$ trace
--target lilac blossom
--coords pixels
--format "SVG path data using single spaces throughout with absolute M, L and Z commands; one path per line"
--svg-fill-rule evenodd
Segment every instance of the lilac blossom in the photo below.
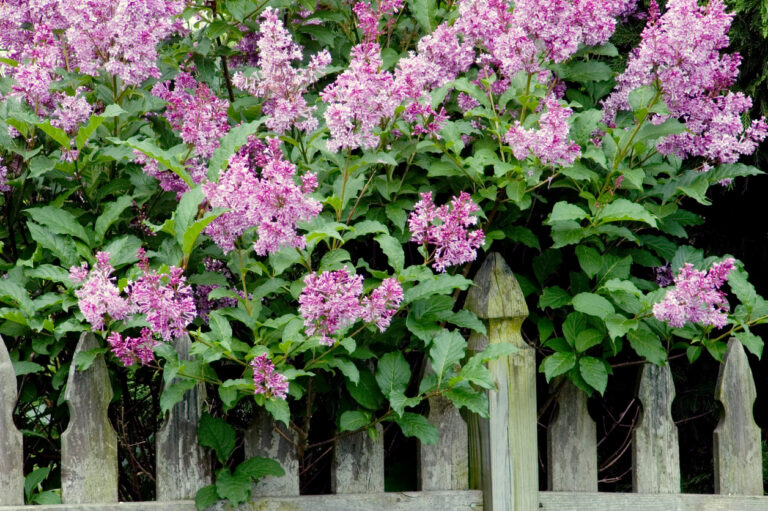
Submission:
M 411 241 L 424 245 L 435 245 L 433 267 L 440 272 L 444 272 L 448 266 L 474 261 L 477 255 L 476 249 L 482 246 L 485 238 L 483 231 L 479 229 L 468 231 L 468 227 L 477 224 L 478 218 L 471 214 L 480 209 L 472 200 L 469 194 L 462 191 L 458 197 L 453 197 L 450 206 L 445 204 L 437 208 L 432 199 L 432 192 L 425 192 L 420 195 L 421 199 L 416 205 L 408 220 L 409 229 L 412 234 Z
M 120 296 L 120 291 L 114 282 L 116 278 L 112 276 L 114 269 L 109 262 L 110 256 L 109 252 L 98 252 L 96 256 L 96 263 L 89 271 L 87 263 L 70 268 L 70 280 L 82 286 L 74 292 L 78 300 L 78 307 L 94 330 L 102 330 L 105 322 L 105 315 L 112 319 L 119 320 L 125 319 L 131 312 L 131 308 L 127 300 Z
M 741 57 L 737 54 L 720 54 L 729 44 L 728 33 L 733 15 L 726 12 L 726 7 L 721 0 L 712 0 L 700 7 L 696 0 L 669 0 L 666 13 L 660 16 L 657 4 L 652 2 L 647 25 L 642 34 L 640 44 L 631 54 L 625 71 L 617 79 L 617 88 L 604 102 L 605 120 L 611 123 L 617 110 L 629 110 L 628 96 L 631 91 L 645 85 L 658 86 L 671 117 L 683 119 L 687 129 L 685 133 L 671 135 L 662 139 L 658 147 L 660 153 L 683 157 L 699 156 L 714 162 L 736 162 L 741 154 L 751 154 L 768 133 L 768 126 L 763 118 L 754 121 L 745 129 L 739 117 L 752 107 L 751 99 L 740 92 L 726 91 L 736 80 Z M 649 120 L 654 123 L 661 123 L 666 116 L 655 115 Z
M 714 263 L 707 272 L 695 270 L 690 263 L 686 263 L 674 278 L 674 288 L 667 291 L 664 300 L 653 305 L 653 313 L 656 319 L 663 321 L 674 327 L 682 327 L 688 322 L 703 325 L 709 325 L 721 328 L 725 326 L 727 322 L 728 303 L 724 292 L 719 289 L 726 280 L 727 276 L 734 268 L 734 258 L 729 258 L 719 263 Z
M 12 189 L 8 184 L 9 173 L 9 169 L 5 166 L 0 163 L 0 192 L 8 192 Z
M 518 160 L 525 160 L 530 153 L 540 159 L 544 165 L 570 165 L 580 156 L 581 152 L 579 145 L 568 140 L 569 129 L 568 120 L 572 113 L 572 109 L 562 106 L 555 97 L 550 95 L 544 101 L 545 111 L 538 120 L 540 130 L 532 130 L 523 128 L 519 121 L 515 121 L 504 138 L 512 147 L 513 153 Z
M 289 385 L 287 378 L 275 370 L 274 364 L 266 353 L 256 357 L 251 360 L 250 364 L 253 370 L 254 394 L 262 394 L 267 398 L 272 398 L 285 399 L 288 391 Z
M 372 291 L 370 297 L 364 297 L 361 302 L 362 310 L 361 316 L 364 321 L 375 324 L 378 328 L 380 332 L 384 332 L 389 326 L 393 317 L 397 312 L 400 304 L 403 298 L 403 291 L 402 287 L 396 278 L 388 278 L 383 280 L 380 286 Z
M 84 95 L 86 90 L 85 88 L 78 88 L 72 96 L 61 94 L 57 96 L 56 101 L 57 105 L 52 115 L 51 124 L 65 131 L 71 135 L 77 132 L 79 125 L 87 121 L 92 113 L 93 108 L 87 101 Z
M 142 329 L 139 337 L 123 337 L 119 332 L 113 332 L 108 336 L 107 341 L 113 353 L 126 367 L 131 366 L 137 363 L 141 365 L 149 365 L 154 359 L 153 347 L 159 343 L 153 338 L 151 330 L 146 327 Z
M 211 311 L 222 308 L 231 307 L 236 307 L 238 302 L 236 298 L 228 297 L 223 297 L 212 301 L 209 297 L 210 292 L 220 287 L 218 284 L 202 284 L 195 287 L 195 303 L 198 316 L 206 323 L 208 323 L 208 315 Z M 232 274 L 223 261 L 210 258 L 206 258 L 203 260 L 205 271 L 217 273 L 221 275 L 228 280 L 232 279 Z
M 339 270 L 319 273 L 311 273 L 304 278 L 305 286 L 298 299 L 300 305 L 299 312 L 304 320 L 306 335 L 320 335 L 322 344 L 330 346 L 335 342 L 332 336 L 339 330 L 356 322 L 361 316 L 363 312 L 360 298 L 363 288 L 363 276 L 349 273 L 345 267 Z
M 363 38 L 368 42 L 374 42 L 380 34 L 379 25 L 380 19 L 386 16 L 390 16 L 394 13 L 398 12 L 403 6 L 403 0 L 378 0 L 378 7 L 374 10 L 371 5 L 365 2 L 359 1 L 353 6 L 353 11 L 358 19 L 358 26 L 363 33 Z
M 247 78 L 242 72 L 235 73 L 232 84 L 258 97 L 264 98 L 263 111 L 268 117 L 265 124 L 270 129 L 282 135 L 293 127 L 306 132 L 315 131 L 319 122 L 313 115 L 316 106 L 309 106 L 304 97 L 308 87 L 316 81 L 331 62 L 330 54 L 326 49 L 312 57 L 308 66 L 303 69 L 294 68 L 291 62 L 302 59 L 302 48 L 294 42 L 278 16 L 278 10 L 268 7 L 262 14 L 258 41 L 256 43 L 259 54 L 259 70 Z

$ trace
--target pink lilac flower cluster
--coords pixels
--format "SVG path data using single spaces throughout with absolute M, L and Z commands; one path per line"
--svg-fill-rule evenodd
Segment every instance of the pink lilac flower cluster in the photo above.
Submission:
M 361 300 L 361 294 L 363 290 L 362 275 L 350 274 L 346 267 L 335 271 L 308 274 L 304 279 L 305 286 L 299 297 L 299 311 L 304 321 L 306 335 L 320 335 L 321 343 L 329 346 L 334 344 L 333 335 L 338 331 L 354 323 L 359 319 L 376 325 L 382 333 L 388 327 L 402 300 L 403 294 L 402 287 L 395 278 L 385 279 L 380 286 L 371 293 L 370 297 L 365 297 Z
M 543 102 L 547 112 L 542 113 L 538 121 L 539 130 L 532 130 L 523 128 L 519 121 L 515 121 L 504 138 L 512 148 L 513 153 L 518 160 L 525 160 L 531 153 L 545 165 L 571 165 L 581 154 L 580 146 L 568 139 L 569 129 L 568 119 L 572 113 L 571 109 L 562 105 L 554 96 L 550 95 Z
M 267 115 L 266 126 L 280 135 L 295 127 L 301 131 L 310 132 L 317 128 L 318 122 L 313 113 L 315 106 L 309 106 L 304 97 L 308 87 L 316 81 L 331 62 L 330 53 L 325 49 L 312 57 L 307 67 L 303 69 L 294 68 L 291 62 L 302 59 L 302 48 L 294 42 L 278 16 L 278 11 L 268 7 L 262 14 L 258 41 L 256 43 L 259 54 L 259 70 L 247 78 L 241 71 L 233 75 L 233 85 L 264 99 L 263 112 Z
M 153 338 L 151 330 L 146 327 L 142 329 L 139 337 L 122 336 L 119 332 L 113 332 L 108 336 L 107 341 L 113 353 L 126 367 L 131 366 L 137 363 L 141 365 L 149 365 L 154 359 L 153 347 L 160 343 Z
M 446 267 L 473 261 L 477 255 L 476 250 L 484 244 L 485 237 L 482 229 L 468 230 L 467 228 L 478 223 L 478 218 L 471 213 L 478 211 L 479 207 L 472 200 L 469 194 L 462 191 L 458 197 L 453 197 L 450 206 L 445 204 L 437 208 L 432 199 L 432 192 L 421 193 L 421 200 L 416 203 L 414 211 L 410 215 L 408 221 L 409 229 L 412 234 L 411 241 L 424 245 L 435 245 L 433 267 L 440 272 L 444 272 Z
M 353 6 L 353 11 L 358 19 L 358 27 L 363 33 L 364 40 L 368 42 L 374 42 L 380 34 L 379 25 L 380 19 L 386 16 L 390 16 L 403 8 L 403 0 L 378 0 L 378 7 L 374 10 L 372 4 L 365 2 L 359 1 Z
M 253 370 L 254 390 L 254 394 L 262 394 L 268 398 L 272 398 L 285 399 L 288 391 L 289 385 L 287 378 L 276 371 L 273 362 L 266 353 L 253 358 L 250 364 Z
M 257 227 L 258 238 L 253 247 L 256 253 L 261 256 L 276 252 L 285 246 L 303 248 L 306 242 L 304 237 L 296 234 L 297 223 L 310 220 L 319 214 L 322 209 L 322 203 L 308 196 L 317 188 L 316 174 L 306 173 L 301 178 L 301 186 L 294 182 L 296 166 L 284 159 L 278 138 L 270 138 L 263 152 L 263 168 L 258 178 L 252 167 L 253 158 L 242 150 L 230 158 L 229 165 L 216 182 L 203 183 L 203 190 L 211 207 L 224 207 L 230 210 L 217 218 L 206 228 L 206 232 L 225 253 L 233 250 L 235 240 L 251 227 Z
M 74 134 L 79 129 L 79 125 L 87 121 L 92 113 L 93 109 L 85 97 L 86 89 L 82 87 L 76 90 L 74 95 L 70 96 L 62 93 L 56 95 L 56 100 L 57 106 L 52 115 L 51 124 L 65 131 L 69 134 Z
M 674 327 L 683 327 L 687 322 L 705 325 L 709 325 L 721 328 L 725 326 L 727 322 L 728 303 L 724 292 L 718 290 L 726 280 L 727 276 L 734 268 L 734 259 L 729 258 L 719 263 L 715 263 L 707 272 L 695 270 L 690 263 L 686 263 L 674 278 L 674 289 L 668 290 L 663 300 L 653 306 L 653 314 L 659 321 L 663 321 Z
M 752 106 L 751 99 L 740 92 L 731 92 L 726 89 L 735 82 L 741 58 L 738 54 L 720 54 L 729 44 L 728 32 L 732 21 L 732 14 L 727 13 L 725 4 L 719 0 L 711 0 L 705 5 L 699 6 L 696 0 L 669 0 L 666 13 L 660 16 L 657 4 L 652 2 L 647 25 L 642 34 L 641 44 L 631 53 L 625 72 L 617 78 L 617 88 L 604 102 L 606 122 L 612 122 L 617 111 L 629 109 L 628 96 L 631 91 L 645 85 L 657 84 L 671 117 L 684 120 L 687 132 L 665 137 L 658 146 L 659 153 L 684 157 L 699 156 L 713 162 L 736 162 L 741 154 L 751 154 L 768 133 L 768 125 L 763 118 L 754 121 L 745 129 L 739 117 Z M 661 123 L 666 117 L 654 116 L 650 122 Z
M 218 284 L 203 284 L 195 286 L 195 303 L 198 316 L 205 322 L 208 323 L 208 315 L 211 311 L 228 307 L 236 307 L 238 302 L 236 298 L 228 297 L 224 297 L 212 300 L 209 297 L 210 292 L 220 287 Z M 228 280 L 232 279 L 232 274 L 223 261 L 206 257 L 203 262 L 205 271 L 219 274 Z
M 0 192 L 7 192 L 11 190 L 11 188 L 8 184 L 9 173 L 9 169 L 5 166 L 0 163 Z
M 89 270 L 87 263 L 70 268 L 70 280 L 81 285 L 80 289 L 76 290 L 75 294 L 78 299 L 79 308 L 94 330 L 101 330 L 104 326 L 106 314 L 110 319 L 120 320 L 125 319 L 133 311 L 127 300 L 120 295 L 120 291 L 115 284 L 115 279 L 112 275 L 114 270 L 109 261 L 111 255 L 107 252 L 99 252 L 96 256 L 96 264 Z

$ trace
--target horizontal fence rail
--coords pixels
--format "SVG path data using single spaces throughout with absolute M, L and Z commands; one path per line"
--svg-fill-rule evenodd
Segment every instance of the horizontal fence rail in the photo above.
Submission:
M 718 378 L 716 396 L 724 410 L 714 434 L 716 495 L 680 494 L 679 437 L 670 412 L 675 390 L 669 366 L 643 365 L 637 392 L 643 411 L 632 438 L 633 493 L 597 493 L 596 425 L 588 413 L 586 396 L 567 381 L 555 382 L 550 391 L 556 392 L 557 412 L 547 431 L 548 491 L 539 491 L 535 351 L 522 339 L 521 326 L 528 313 L 517 279 L 499 254 L 488 255 L 467 298 L 467 307 L 486 322 L 487 336 L 473 333 L 469 340 L 469 351 L 479 351 L 493 343 L 512 343 L 519 351 L 488 363 L 498 389 L 489 393 L 490 419 L 461 414 L 442 398 L 430 398 L 428 420 L 440 430 L 440 444 L 419 446 L 418 492 L 384 492 L 384 445 L 381 430 L 374 440 L 364 432 L 339 438 L 335 444 L 331 478 L 334 495 L 299 496 L 299 462 L 290 440 L 296 440 L 267 414 L 259 414 L 243 435 L 245 455 L 276 458 L 287 472 L 283 478 L 266 477 L 254 487 L 254 498 L 238 510 L 330 511 L 352 509 L 359 511 L 463 510 L 522 511 L 546 510 L 569 511 L 642 509 L 683 511 L 768 510 L 768 498 L 763 496 L 760 432 L 751 413 L 757 395 L 746 355 L 739 341 L 731 338 Z M 62 438 L 62 505 L 23 506 L 22 436 L 12 419 L 18 391 L 12 363 L 4 343 L 0 341 L 0 511 L 120 511 L 194 511 L 194 492 L 212 481 L 210 454 L 198 446 L 196 432 L 203 409 L 204 386 L 194 387 L 169 413 L 167 421 L 156 436 L 156 465 L 157 502 L 117 503 L 117 437 L 106 415 L 112 391 L 102 354 L 85 370 L 70 369 L 66 392 L 71 420 Z M 75 354 L 99 347 L 94 334 L 81 335 Z M 189 357 L 190 340 L 187 336 L 176 340 L 179 357 Z

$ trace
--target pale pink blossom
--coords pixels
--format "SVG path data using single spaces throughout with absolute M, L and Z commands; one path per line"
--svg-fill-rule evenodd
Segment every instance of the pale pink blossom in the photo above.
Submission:
M 74 266 L 70 269 L 70 279 L 77 284 L 81 284 L 81 288 L 75 291 L 75 295 L 78 299 L 78 307 L 94 330 L 102 330 L 105 323 L 105 316 L 115 320 L 125 319 L 131 312 L 131 308 L 127 300 L 121 296 L 120 290 L 115 284 L 115 279 L 112 275 L 114 269 L 109 262 L 110 256 L 109 252 L 99 252 L 96 256 L 96 263 L 90 270 L 85 262 L 80 267 Z
M 339 270 L 319 273 L 311 273 L 304 278 L 305 286 L 299 297 L 299 311 L 304 321 L 307 335 L 320 335 L 322 344 L 333 345 L 335 341 L 332 337 L 337 331 L 356 322 L 361 316 L 363 311 L 360 301 L 363 279 L 361 275 L 351 274 L 344 268 Z
M 250 364 L 253 370 L 254 394 L 262 394 L 267 398 L 272 398 L 285 399 L 288 391 L 289 385 L 287 378 L 283 375 L 276 371 L 273 362 L 266 353 L 256 357 L 251 360 Z

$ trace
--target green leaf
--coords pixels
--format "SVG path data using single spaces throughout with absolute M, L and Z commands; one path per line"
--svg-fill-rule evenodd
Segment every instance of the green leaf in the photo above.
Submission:
M 466 290 L 473 282 L 460 275 L 451 275 L 442 273 L 429 279 L 421 281 L 419 284 L 409 289 L 404 293 L 404 297 L 402 305 L 405 305 L 419 299 L 433 295 L 450 293 L 456 289 Z
M 103 250 L 110 253 L 110 262 L 114 268 L 119 268 L 127 264 L 135 263 L 138 259 L 138 249 L 142 247 L 142 242 L 136 236 L 128 235 L 112 240 Z
M 60 261 L 62 266 L 69 267 L 77 264 L 78 258 L 76 247 L 72 240 L 55 234 L 48 229 L 30 221 L 26 223 L 33 241 L 35 241 L 42 247 L 52 252 Z
M 479 358 L 482 362 L 486 362 L 516 353 L 520 350 L 515 345 L 505 342 L 495 343 L 489 344 L 485 350 L 473 356 L 472 358 Z
M 439 434 L 436 427 L 429 423 L 426 417 L 421 415 L 409 412 L 404 412 L 401 417 L 396 417 L 394 420 L 400 427 L 403 433 L 407 437 L 415 437 L 424 445 L 437 445 L 439 438 Z
M 268 399 L 264 405 L 265 409 L 272 415 L 275 420 L 283 422 L 287 428 L 290 422 L 290 409 L 286 400 L 280 399 Z
M 76 146 L 79 152 L 85 145 L 87 141 L 96 130 L 104 121 L 104 117 L 98 115 L 94 115 L 89 118 L 88 123 L 80 127 L 75 138 Z
M 217 212 L 209 212 L 201 219 L 196 221 L 187 227 L 187 228 L 184 232 L 181 245 L 183 254 L 187 258 L 191 255 L 192 251 L 199 236 L 202 232 L 210 223 L 221 215 L 223 211 Z
M 366 408 L 372 410 L 379 409 L 384 400 L 384 397 L 379 389 L 375 378 L 371 372 L 366 369 L 359 370 L 359 380 L 356 385 L 349 380 L 345 382 L 347 390 L 352 397 L 357 403 Z
M 221 419 L 213 417 L 205 412 L 201 417 L 198 429 L 198 443 L 202 446 L 211 448 L 215 453 L 218 459 L 222 463 L 226 463 L 234 450 L 236 443 L 236 436 L 234 428 L 225 421 Z M 222 497 L 225 496 L 219 492 Z
M 657 88 L 651 85 L 645 85 L 631 91 L 628 96 L 628 102 L 633 111 L 636 111 L 648 107 L 651 101 L 657 95 Z
M 433 340 L 429 353 L 429 357 L 432 363 L 432 368 L 438 377 L 438 383 L 447 370 L 464 358 L 466 346 L 466 341 L 460 333 L 455 331 L 451 332 L 443 329 Z
M 246 501 L 250 498 L 252 483 L 251 478 L 244 474 L 235 472 L 235 474 L 230 473 L 228 468 L 224 468 L 218 472 L 215 485 L 218 494 L 221 498 L 226 499 L 233 505 L 238 505 Z
M 682 133 L 686 131 L 685 125 L 676 119 L 670 117 L 661 124 L 657 125 L 647 122 L 641 127 L 634 139 L 634 143 L 654 140 L 669 135 Z
M 750 331 L 746 329 L 743 331 L 737 332 L 733 334 L 742 344 L 745 347 L 759 359 L 761 358 L 764 345 L 764 343 L 760 337 L 750 332 Z
M 598 214 L 599 224 L 610 222 L 621 221 L 638 221 L 646 223 L 653 227 L 657 227 L 656 217 L 640 204 L 623 198 L 619 198 L 604 206 L 604 207 Z
M 603 333 L 594 329 L 587 329 L 579 332 L 576 338 L 575 345 L 576 350 L 581 353 L 596 345 L 600 344 L 603 338 Z
M 40 372 L 44 370 L 44 367 L 34 362 L 28 361 L 15 361 L 11 360 L 12 365 L 16 376 L 22 376 L 26 374 L 32 374 Z
M 253 480 L 257 480 L 267 476 L 281 477 L 285 475 L 285 472 L 280 463 L 273 459 L 256 456 L 248 459 L 236 467 L 235 474 L 245 475 Z
M 553 378 L 562 374 L 572 369 L 576 364 L 576 357 L 574 353 L 568 352 L 556 352 L 544 359 L 539 370 L 544 373 L 548 383 Z
M 183 245 L 185 234 L 189 228 L 193 224 L 198 213 L 198 208 L 204 197 L 202 187 L 198 186 L 184 193 L 181 198 L 175 212 L 175 221 L 174 225 L 176 234 L 176 238 L 180 246 Z
M 156 160 L 159 164 L 175 173 L 179 177 L 191 188 L 195 187 L 195 184 L 185 167 L 172 154 L 165 150 L 160 148 L 148 140 L 138 140 L 132 139 L 124 141 L 109 139 L 116 143 L 124 144 L 143 153 L 147 156 Z
M 563 334 L 570 345 L 574 346 L 579 333 L 587 328 L 587 321 L 585 316 L 579 312 L 573 312 L 568 315 L 563 323 L 562 328 Z
M 475 413 L 484 418 L 488 418 L 488 400 L 487 393 L 483 390 L 477 391 L 467 384 L 465 385 L 460 384 L 455 386 L 450 390 L 444 392 L 443 396 L 447 398 L 458 408 L 464 407 L 471 412 Z
M 219 343 L 227 342 L 232 339 L 232 328 L 229 322 L 220 311 L 216 310 L 209 313 L 209 326 L 211 330 L 211 333 Z
M 627 338 L 634 351 L 640 356 L 657 365 L 663 365 L 667 358 L 667 353 L 662 344 L 658 336 L 649 330 L 644 328 L 628 331 Z
M 575 60 L 564 64 L 560 64 L 552 66 L 559 76 L 565 80 L 583 83 L 597 81 L 597 82 L 609 80 L 613 77 L 613 71 L 606 63 L 595 60 L 587 61 Z
M 426 34 L 431 34 L 434 29 L 433 22 L 436 18 L 436 13 L 437 7 L 436 0 L 409 0 L 408 5 L 409 9 L 412 13 L 415 20 L 419 23 Z
M 374 233 L 388 233 L 388 230 L 385 225 L 380 222 L 371 220 L 364 220 L 352 226 L 349 232 L 345 233 L 343 237 L 345 242 L 359 237 Z
M 231 155 L 235 153 L 239 148 L 247 142 L 249 136 L 255 134 L 266 118 L 260 118 L 247 124 L 242 124 L 231 129 L 225 136 L 221 138 L 219 147 L 214 152 L 209 161 L 208 168 L 208 178 L 212 180 L 216 180 L 221 169 L 225 167 Z
M 580 245 L 576 247 L 575 252 L 582 270 L 586 273 L 589 278 L 593 278 L 599 272 L 602 267 L 603 259 L 599 252 L 593 248 L 585 245 Z
M 186 392 L 195 386 L 195 381 L 188 379 L 183 379 L 178 381 L 174 381 L 171 385 L 166 386 L 163 390 L 160 399 L 160 404 L 161 412 L 164 413 L 168 412 L 176 404 L 182 400 Z
M 198 511 L 202 511 L 216 504 L 220 499 L 215 485 L 209 485 L 198 490 L 195 496 L 195 504 Z
M 340 432 L 347 431 L 354 431 L 366 427 L 371 421 L 371 417 L 369 412 L 361 411 L 346 411 L 340 416 L 339 422 Z
M 114 202 L 110 202 L 106 204 L 101 215 L 97 219 L 95 223 L 95 233 L 97 243 L 100 243 L 104 238 L 106 232 L 112 224 L 117 221 L 122 213 L 132 205 L 133 197 L 129 195 L 124 195 L 117 198 Z
M 341 358 L 333 358 L 327 361 L 328 366 L 339 369 L 346 379 L 354 384 L 359 383 L 360 374 L 358 369 L 353 361 Z
M 458 379 L 468 381 L 481 387 L 487 389 L 495 389 L 495 381 L 492 374 L 490 372 L 483 364 L 482 358 L 475 354 L 462 368 L 458 375 Z M 498 345 L 503 345 L 499 343 Z
M 90 245 L 90 239 L 84 228 L 70 212 L 58 207 L 50 206 L 41 206 L 43 207 L 30 208 L 25 211 L 34 221 L 47 227 L 57 234 L 67 234 L 78 238 Z
M 572 299 L 571 295 L 566 291 L 558 286 L 553 286 L 544 289 L 539 299 L 538 305 L 542 309 L 549 307 L 555 309 L 571 303 Z
M 29 316 L 34 315 L 36 307 L 29 297 L 27 290 L 17 282 L 8 278 L 0 278 L 0 298 L 5 299 L 10 298 L 15 305 L 20 308 L 23 312 Z
M 637 328 L 639 324 L 637 320 L 628 318 L 620 314 L 612 314 L 604 319 L 610 338 L 614 340 L 627 334 L 629 331 Z
M 580 293 L 573 298 L 573 305 L 575 310 L 590 315 L 599 317 L 604 320 L 609 315 L 615 313 L 615 309 L 609 300 L 599 295 L 591 293 Z
M 375 238 L 384 253 L 387 257 L 390 266 L 398 273 L 403 271 L 405 260 L 404 252 L 401 243 L 393 237 L 387 234 L 381 234 Z
M 375 376 L 376 381 L 383 394 L 388 397 L 394 392 L 404 393 L 410 379 L 411 373 L 410 367 L 401 352 L 390 352 L 383 355 L 379 360 Z
M 25 477 L 24 484 L 24 492 L 27 500 L 30 500 L 31 495 L 48 476 L 51 470 L 50 466 L 35 469 Z
M 107 349 L 105 348 L 94 348 L 92 349 L 78 352 L 74 357 L 73 361 L 78 371 L 84 371 L 91 367 L 96 358 L 97 357 L 106 353 Z
M 37 123 L 37 127 L 47 134 L 55 141 L 59 143 L 58 144 L 69 151 L 71 142 L 69 137 L 65 131 L 59 128 L 52 126 L 49 121 Z
M 580 220 L 585 218 L 588 216 L 586 212 L 577 206 L 563 201 L 555 203 L 551 214 L 545 222 L 545 224 L 551 225 L 551 223 L 572 220 Z
M 608 372 L 605 363 L 601 360 L 587 356 L 579 359 L 579 373 L 585 381 L 602 395 L 605 391 L 608 379 Z

